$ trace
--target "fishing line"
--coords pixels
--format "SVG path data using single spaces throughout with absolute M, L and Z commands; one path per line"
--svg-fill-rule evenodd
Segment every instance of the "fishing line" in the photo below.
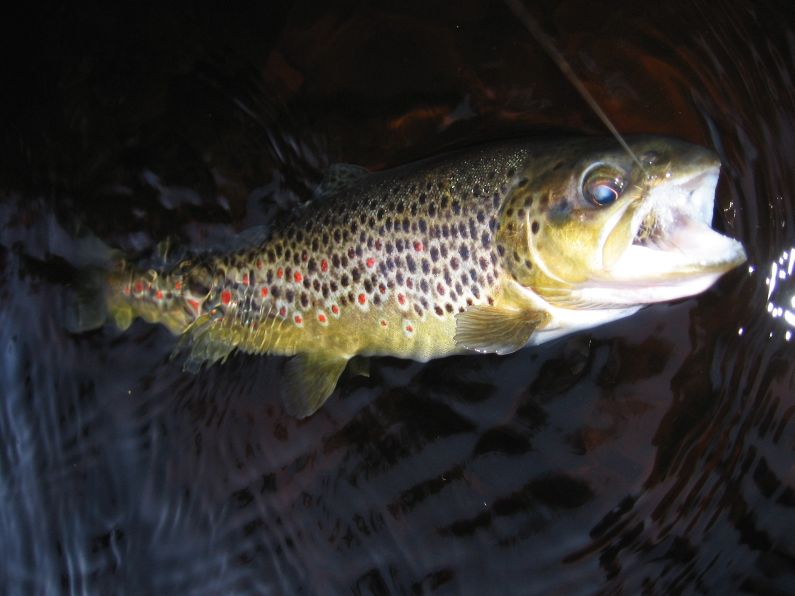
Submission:
M 569 81 L 594 111 L 608 129 L 643 172 L 647 173 L 643 165 L 593 97 L 589 92 L 573 70 L 568 62 L 557 49 L 552 40 L 539 26 L 523 5 L 520 0 L 505 0 L 505 2 L 530 33 L 557 65 Z

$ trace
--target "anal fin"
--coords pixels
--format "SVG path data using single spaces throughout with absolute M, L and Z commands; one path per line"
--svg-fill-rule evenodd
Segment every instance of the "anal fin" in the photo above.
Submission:
M 188 355 L 183 365 L 183 369 L 194 374 L 198 373 L 203 365 L 209 366 L 219 361 L 223 363 L 235 349 L 236 345 L 231 333 L 224 328 L 222 319 L 215 320 L 204 314 L 192 324 L 181 336 L 171 356 L 173 358 L 187 349 Z
M 338 380 L 347 365 L 348 359 L 341 356 L 316 353 L 303 353 L 295 356 L 288 361 L 285 368 L 285 386 L 283 392 L 285 407 L 289 414 L 298 418 L 303 418 L 312 414 L 321 407 L 335 389 Z
M 507 308 L 494 306 L 480 305 L 471 307 L 456 316 L 456 332 L 454 340 L 458 346 L 484 353 L 509 354 L 525 346 L 536 329 L 544 325 L 549 319 L 549 315 L 543 311 Z

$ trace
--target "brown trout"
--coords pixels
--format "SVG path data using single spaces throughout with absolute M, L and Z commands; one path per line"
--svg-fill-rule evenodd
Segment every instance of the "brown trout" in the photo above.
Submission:
M 122 262 L 106 275 L 105 299 L 110 313 L 122 329 L 136 316 L 163 324 L 182 339 L 189 351 L 187 369 L 224 360 L 232 351 L 293 356 L 286 366 L 284 395 L 287 411 L 301 418 L 316 412 L 332 392 L 351 357 L 387 355 L 421 361 L 471 352 L 504 354 L 633 314 L 645 304 L 698 294 L 746 258 L 741 244 L 710 229 L 720 162 L 710 150 L 661 136 L 629 138 L 629 144 L 640 160 L 639 165 L 613 140 L 592 138 L 557 141 L 504 141 L 360 177 L 327 197 L 314 200 L 256 245 L 227 254 L 210 254 L 184 261 L 169 271 L 143 270 Z

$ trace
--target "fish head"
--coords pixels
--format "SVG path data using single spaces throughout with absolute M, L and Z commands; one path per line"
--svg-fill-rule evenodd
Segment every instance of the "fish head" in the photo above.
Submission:
M 615 142 L 590 140 L 546 156 L 541 165 L 529 166 L 503 206 L 497 239 L 507 268 L 517 281 L 553 305 L 568 308 L 622 308 L 690 296 L 704 291 L 724 273 L 747 260 L 742 244 L 711 229 L 720 162 L 716 154 L 702 147 L 663 137 L 630 137 L 629 144 L 639 163 Z

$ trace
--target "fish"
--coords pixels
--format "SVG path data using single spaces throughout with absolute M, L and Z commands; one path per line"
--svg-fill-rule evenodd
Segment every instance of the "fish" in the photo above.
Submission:
M 101 296 L 108 315 L 124 330 L 135 317 L 161 324 L 180 337 L 175 352 L 187 352 L 185 368 L 193 371 L 227 359 L 232 352 L 289 356 L 284 373 L 283 394 L 286 411 L 299 419 L 315 413 L 333 392 L 348 362 L 356 356 L 390 356 L 424 362 L 457 354 L 506 354 L 632 315 L 645 305 L 697 295 L 747 258 L 741 243 L 711 228 L 720 161 L 710 149 L 661 136 L 627 136 L 632 155 L 613 138 L 510 139 L 459 150 L 373 174 L 347 167 L 319 196 L 275 225 L 262 240 L 239 249 L 195 254 L 167 269 L 139 267 L 122 259 L 103 273 Z

